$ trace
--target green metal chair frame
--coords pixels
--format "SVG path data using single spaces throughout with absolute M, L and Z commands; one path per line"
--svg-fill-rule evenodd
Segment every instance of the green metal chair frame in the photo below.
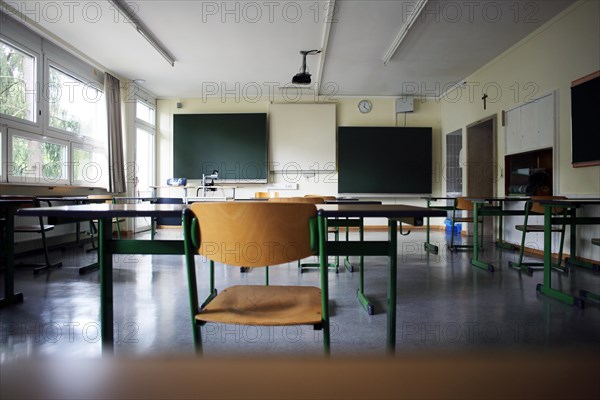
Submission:
M 512 268 L 531 274 L 535 271 L 540 271 L 544 269 L 544 265 L 543 261 L 539 262 L 524 262 L 525 242 L 527 233 L 531 232 L 544 233 L 544 225 L 534 225 L 529 223 L 529 217 L 533 215 L 543 215 L 543 207 L 537 202 L 541 199 L 549 199 L 554 196 L 535 196 L 525 202 L 525 212 L 523 225 L 516 225 L 515 229 L 521 231 L 522 235 L 519 252 L 519 258 L 517 262 L 509 261 L 508 265 Z M 566 224 L 558 226 L 552 226 L 552 232 L 561 233 L 558 257 L 558 263 L 552 263 L 552 268 L 564 273 L 568 273 L 568 268 L 563 263 L 563 253 Z M 553 214 L 562 214 L 566 217 L 569 209 L 565 208 L 553 208 Z M 560 199 L 565 197 L 556 197 Z

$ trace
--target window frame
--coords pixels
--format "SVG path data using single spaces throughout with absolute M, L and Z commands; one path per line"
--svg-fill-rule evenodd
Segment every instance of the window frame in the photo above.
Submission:
M 106 159 L 108 138 L 105 134 L 107 121 L 99 128 L 97 137 L 71 132 L 50 126 L 50 105 L 47 92 L 49 85 L 50 68 L 54 68 L 60 72 L 69 76 L 85 85 L 92 85 L 103 94 L 99 101 L 105 109 L 104 90 L 104 73 L 85 61 L 44 38 L 21 23 L 9 17 L 0 11 L 3 27 L 0 39 L 9 46 L 34 58 L 35 80 L 35 121 L 30 121 L 0 113 L 0 183 L 5 183 L 47 186 L 57 186 L 106 187 L 108 179 L 100 179 L 98 185 L 88 184 L 85 180 L 75 179 L 74 149 L 90 149 L 95 153 L 94 158 Z M 37 173 L 35 178 L 9 174 L 9 166 L 13 160 L 13 136 L 18 136 L 44 143 L 58 144 L 66 147 L 64 163 L 67 169 L 64 177 L 57 180 L 49 180 Z M 104 177 L 108 174 L 108 161 L 101 167 Z M 106 118 L 106 110 L 101 118 Z
M 35 184 L 45 186 L 68 185 L 71 181 L 72 168 L 70 166 L 70 142 L 51 137 L 46 137 L 18 129 L 7 128 L 7 147 L 6 151 L 7 155 L 6 170 L 6 178 L 8 183 L 21 184 Z M 27 176 L 23 177 L 17 175 L 9 174 L 8 168 L 8 164 L 13 162 L 13 142 L 15 137 L 22 137 L 29 140 L 45 143 L 60 145 L 65 147 L 65 159 L 63 162 L 63 167 L 66 167 L 66 177 L 56 180 L 47 180 L 38 172 L 34 178 L 32 179 Z M 15 132 L 10 132 L 14 130 Z
M 0 118 L 2 122 L 10 126 L 21 129 L 29 129 L 37 133 L 41 133 L 42 120 L 40 104 L 40 90 L 42 79 L 43 68 L 39 68 L 43 59 L 41 50 L 41 46 L 39 51 L 34 50 L 27 46 L 9 37 L 4 34 L 0 34 L 0 40 L 10 46 L 34 58 L 34 76 L 36 81 L 34 83 L 35 90 L 34 99 L 34 120 L 32 121 L 25 119 L 19 118 L 6 114 L 0 113 Z

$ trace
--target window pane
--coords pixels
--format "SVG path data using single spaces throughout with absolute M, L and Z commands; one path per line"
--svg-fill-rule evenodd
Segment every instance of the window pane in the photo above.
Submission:
M 136 106 L 136 118 L 148 123 L 154 126 L 155 124 L 155 111 L 153 107 L 148 105 L 141 101 L 137 101 Z
M 67 170 L 66 166 L 67 154 L 67 146 L 59 144 L 35 140 L 18 136 L 12 136 L 12 163 L 8 169 L 9 175 L 21 177 L 23 180 L 43 183 L 48 182 L 54 182 L 67 179 Z
M 103 134 L 106 128 L 106 107 L 103 98 L 103 93 L 97 85 L 85 83 L 50 66 L 49 71 L 49 81 L 47 97 L 49 102 L 49 126 L 64 131 L 100 140 L 104 139 Z
M 0 113 L 13 117 L 29 121 L 35 122 L 36 118 L 35 105 L 36 89 L 35 72 L 35 57 L 20 51 L 4 42 L 0 41 Z
M 150 190 L 149 186 L 154 184 L 154 175 L 153 171 L 154 161 L 154 135 L 146 130 L 138 128 L 136 131 L 135 168 L 136 186 L 137 191 L 146 191 Z
M 105 153 L 98 149 L 73 147 L 73 163 L 74 167 L 73 176 L 74 183 L 86 186 L 104 186 L 107 182 L 108 175 L 103 166 L 106 165 L 106 158 Z

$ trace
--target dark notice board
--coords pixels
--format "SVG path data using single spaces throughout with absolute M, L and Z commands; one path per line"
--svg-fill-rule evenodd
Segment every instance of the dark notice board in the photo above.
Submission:
M 426 127 L 409 128 L 405 127 L 338 127 L 338 192 L 346 194 L 430 194 L 432 190 L 432 128 Z
M 600 71 L 573 82 L 571 89 L 571 108 L 572 130 L 572 164 L 576 167 L 595 165 L 600 165 L 600 120 L 598 117 L 598 100 L 600 96 Z
M 203 174 L 210 174 L 215 170 L 219 170 L 219 181 L 240 182 L 266 182 L 268 171 L 268 144 L 267 117 L 266 113 L 249 113 L 245 114 L 174 114 L 173 129 L 173 172 L 174 176 L 192 179 L 201 179 Z

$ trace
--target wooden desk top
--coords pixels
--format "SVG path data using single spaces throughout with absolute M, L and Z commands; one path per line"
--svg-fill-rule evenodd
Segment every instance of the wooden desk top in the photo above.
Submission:
M 146 203 L 136 204 L 114 204 L 103 203 L 94 204 L 31 208 L 19 210 L 17 214 L 25 216 L 48 216 L 99 219 L 97 218 L 150 216 L 167 217 L 179 217 L 186 205 L 180 204 L 150 204 Z M 393 218 L 437 216 L 445 216 L 447 212 L 430 208 L 406 205 L 390 205 L 353 203 L 351 204 L 323 204 L 317 205 L 318 212 L 327 217 L 378 217 Z
M 577 199 L 556 199 L 540 200 L 539 203 L 543 205 L 558 205 L 567 206 L 569 205 L 575 207 L 581 207 L 587 205 L 600 205 L 600 198 L 579 198 Z
M 446 211 L 424 207 L 397 204 L 399 205 L 365 204 L 354 203 L 352 204 L 327 204 L 317 205 L 319 214 L 329 217 L 377 217 L 394 218 L 417 217 L 446 217 Z
M 17 212 L 18 215 L 29 216 L 41 216 L 64 217 L 91 219 L 118 217 L 180 217 L 183 210 L 186 206 L 182 204 L 150 204 L 146 203 L 136 204 L 116 204 L 103 203 L 99 204 L 92 204 L 50 207 L 43 207 L 22 209 Z

